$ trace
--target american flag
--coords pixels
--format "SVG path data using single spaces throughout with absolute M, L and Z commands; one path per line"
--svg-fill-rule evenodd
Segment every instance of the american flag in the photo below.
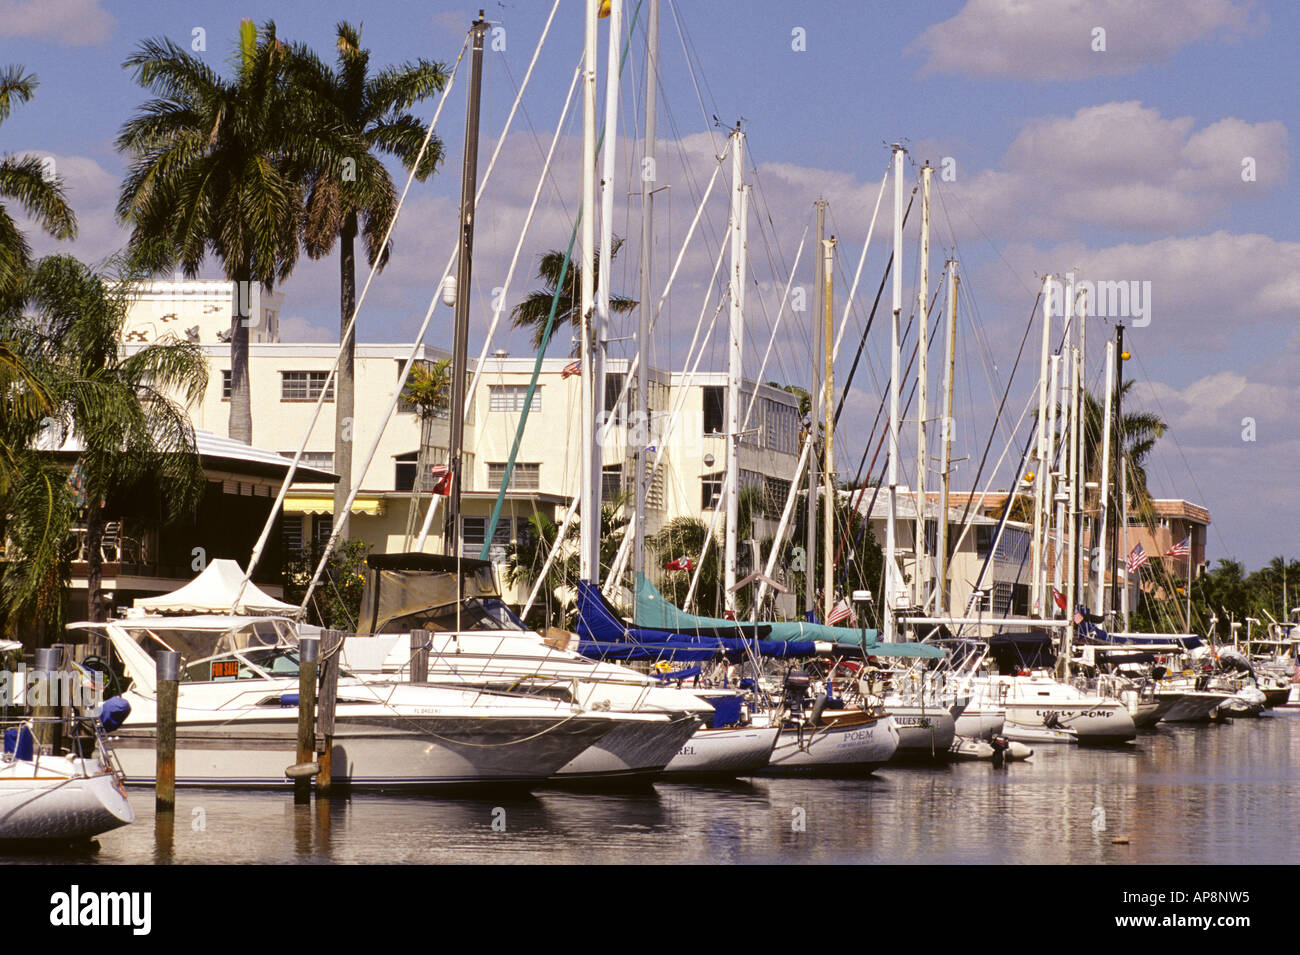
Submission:
M 1136 573 L 1140 567 L 1147 563 L 1149 559 L 1140 542 L 1133 549 L 1127 559 L 1127 570 L 1129 574 Z
M 1166 556 L 1171 557 L 1187 557 L 1190 553 L 1190 534 L 1181 542 L 1174 545 L 1166 552 Z
M 847 619 L 853 624 L 856 624 L 856 615 L 848 599 L 842 599 L 834 604 L 827 619 L 827 625 L 834 626 Z
M 575 360 L 564 367 L 561 372 L 561 379 L 565 379 L 580 374 L 581 370 L 581 360 Z

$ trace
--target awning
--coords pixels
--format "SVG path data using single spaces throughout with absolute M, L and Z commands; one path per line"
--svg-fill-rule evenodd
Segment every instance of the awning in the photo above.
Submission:
M 283 512 L 291 514 L 333 514 L 334 504 L 332 497 L 286 497 L 283 506 Z M 358 496 L 353 502 L 350 513 L 371 516 L 382 516 L 385 511 L 385 502 L 382 498 Z

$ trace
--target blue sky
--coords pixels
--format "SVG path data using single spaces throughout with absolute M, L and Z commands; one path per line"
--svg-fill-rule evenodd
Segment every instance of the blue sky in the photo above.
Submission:
M 817 194 L 828 197 L 844 273 L 852 275 L 892 140 L 905 140 L 915 161 L 955 159 L 957 180 L 939 184 L 932 273 L 955 245 L 970 301 L 959 372 L 959 453 L 978 455 L 1042 273 L 1077 268 L 1093 278 L 1152 282 L 1153 321 L 1130 334 L 1139 404 L 1163 414 L 1173 426 L 1150 470 L 1157 492 L 1207 504 L 1214 517 L 1209 556 L 1237 556 L 1251 566 L 1297 549 L 1296 505 L 1300 258 L 1291 135 L 1300 124 L 1293 66 L 1300 12 L 1295 3 L 1236 0 L 1038 0 L 945 0 L 933 3 L 664 2 L 661 23 L 660 178 L 671 187 L 656 204 L 656 288 L 663 283 L 724 133 L 709 126 L 744 118 L 755 197 L 750 260 L 757 285 L 745 361 L 753 368 L 763 353 L 782 286 Z M 224 70 L 242 16 L 275 21 L 281 34 L 330 55 L 336 20 L 359 21 L 377 64 L 423 56 L 450 63 L 477 7 L 434 3 L 116 3 L 92 0 L 0 0 L 0 63 L 21 64 L 40 78 L 40 91 L 0 127 L 0 150 L 53 156 L 82 222 L 78 242 L 58 244 L 33 235 L 38 251 L 69 250 L 96 261 L 125 242 L 111 213 L 125 164 L 112 147 L 118 128 L 147 97 L 120 65 L 143 38 L 165 35 L 188 46 L 202 29 L 209 62 Z M 483 342 L 492 289 L 500 286 L 581 46 L 581 3 L 565 0 L 479 213 L 474 349 Z M 416 188 L 395 235 L 395 255 L 360 317 L 362 340 L 405 340 L 413 333 L 447 259 L 463 121 L 463 84 L 451 97 L 439 129 L 452 161 L 429 183 Z M 487 55 L 481 170 L 531 57 L 550 2 L 489 4 L 486 16 L 504 27 L 505 49 Z M 684 264 L 655 346 L 655 364 L 680 365 L 702 300 L 727 212 L 720 188 Z M 564 244 L 578 196 L 576 115 L 570 113 L 553 173 L 507 301 L 536 285 L 528 280 L 537 253 Z M 638 28 L 621 103 L 617 233 L 630 236 L 615 273 L 623 291 L 634 295 L 638 202 L 624 197 L 640 126 L 641 37 Z M 299 337 L 337 338 L 337 263 L 303 263 L 285 286 L 287 326 Z M 855 468 L 879 395 L 887 325 L 877 323 L 850 401 L 840 468 Z M 766 377 L 798 381 L 811 360 L 806 329 L 787 319 Z M 847 335 L 855 341 L 887 255 L 887 197 Z M 1107 326 L 1097 324 L 1087 350 L 1095 388 Z M 1032 389 L 1033 367 L 1021 367 L 1011 390 L 1016 413 Z M 437 312 L 427 340 L 442 345 L 449 336 L 449 316 Z M 915 222 L 904 269 L 907 294 L 914 294 Z M 525 352 L 525 336 L 506 332 L 492 345 Z M 726 349 L 718 335 L 704 365 L 719 368 Z M 1242 181 L 1242 160 L 1254 160 L 1255 181 Z M 1255 421 L 1255 441 L 1241 440 L 1246 418 Z M 1092 50 L 1097 27 L 1105 30 L 1105 51 Z M 812 278 L 806 257 L 794 282 Z

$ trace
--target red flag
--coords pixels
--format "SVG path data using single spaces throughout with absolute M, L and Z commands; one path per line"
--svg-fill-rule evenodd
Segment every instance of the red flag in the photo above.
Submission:
M 430 468 L 433 481 L 431 492 L 436 495 L 449 496 L 451 492 L 452 473 L 450 468 L 446 466 L 434 466 Z
M 683 555 L 675 560 L 669 562 L 663 565 L 665 570 L 673 570 L 690 571 L 694 569 L 694 564 L 688 556 Z
M 1061 610 L 1066 610 L 1066 599 L 1064 594 L 1053 586 L 1052 591 L 1054 601 Z

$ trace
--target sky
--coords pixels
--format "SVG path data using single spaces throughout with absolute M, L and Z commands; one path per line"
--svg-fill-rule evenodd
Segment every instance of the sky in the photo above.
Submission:
M 1158 413 L 1171 425 L 1147 467 L 1154 492 L 1206 505 L 1213 516 L 1207 556 L 1240 558 L 1250 569 L 1300 548 L 1295 486 L 1300 472 L 1300 330 L 1300 201 L 1294 188 L 1291 135 L 1300 124 L 1293 69 L 1300 5 L 1246 0 L 938 0 L 929 4 L 662 0 L 652 283 L 657 300 L 681 257 L 651 342 L 651 365 L 682 369 L 698 321 L 707 328 L 701 368 L 726 366 L 725 309 L 713 320 L 725 276 L 709 282 L 727 231 L 730 162 L 727 158 L 689 244 L 684 239 L 734 124 L 746 132 L 746 181 L 751 187 L 745 374 L 806 385 L 813 356 L 810 312 L 793 308 L 814 279 L 810 233 L 814 199 L 828 200 L 828 230 L 837 238 L 836 321 L 856 271 L 894 141 L 907 146 L 906 191 L 911 192 L 923 161 L 935 165 L 930 292 L 937 291 L 945 258 L 956 256 L 961 274 L 954 440 L 954 487 L 970 487 L 1004 389 L 1011 385 L 988 462 L 1014 441 L 992 485 L 1008 487 L 1029 423 L 1014 426 L 1036 388 L 1038 325 L 1017 368 L 1016 357 L 1043 275 L 1067 273 L 1149 289 L 1149 312 L 1128 318 L 1130 407 Z M 332 58 L 336 22 L 356 22 L 377 66 L 426 57 L 453 67 L 477 7 L 438 3 L 120 2 L 97 0 L 0 0 L 0 65 L 20 65 L 39 79 L 39 91 L 0 125 L 0 152 L 45 156 L 64 180 L 81 227 L 75 242 L 58 242 L 28 231 L 38 253 L 67 252 L 97 263 L 124 245 L 128 234 L 112 214 L 127 162 L 113 146 L 120 127 L 151 97 L 121 65 L 145 38 L 170 37 L 227 74 L 242 17 L 275 22 L 279 33 Z M 582 50 L 582 3 L 562 0 L 504 143 L 501 134 L 552 7 L 551 0 L 486 5 L 493 26 L 485 56 L 480 179 L 500 146 L 478 210 L 471 351 L 482 348 L 496 299 L 507 311 L 489 347 L 529 355 L 528 336 L 509 327 L 508 308 L 537 286 L 537 256 L 566 244 L 580 197 L 580 98 L 560 117 Z M 449 157 L 435 177 L 413 186 L 395 230 L 392 261 L 376 278 L 358 317 L 361 341 L 411 341 L 453 249 L 468 70 L 460 70 L 437 125 Z M 638 296 L 645 3 L 632 32 L 619 101 L 613 233 L 627 239 L 611 271 L 615 292 Z M 836 443 L 841 477 L 854 477 L 879 406 L 888 366 L 888 287 L 847 398 Z M 302 260 L 284 286 L 283 339 L 338 341 L 338 262 Z M 835 371 L 843 386 L 889 252 L 892 187 L 883 197 Z M 902 255 L 906 318 L 917 295 L 919 210 L 913 210 Z M 1103 346 L 1114 320 L 1089 319 L 1086 376 L 1093 391 L 1101 389 Z M 556 129 L 556 152 L 508 285 L 509 268 Z M 438 306 L 423 340 L 445 348 L 451 341 L 450 311 Z M 615 326 L 609 352 L 631 354 L 632 323 Z M 915 422 L 904 422 L 904 480 L 912 480 Z M 935 347 L 930 392 L 937 398 L 941 349 Z M 567 354 L 568 331 L 558 334 L 549 354 Z M 436 100 L 412 110 L 428 123 Z M 210 260 L 202 276 L 220 278 L 219 264 Z M 389 163 L 400 188 L 405 171 Z

